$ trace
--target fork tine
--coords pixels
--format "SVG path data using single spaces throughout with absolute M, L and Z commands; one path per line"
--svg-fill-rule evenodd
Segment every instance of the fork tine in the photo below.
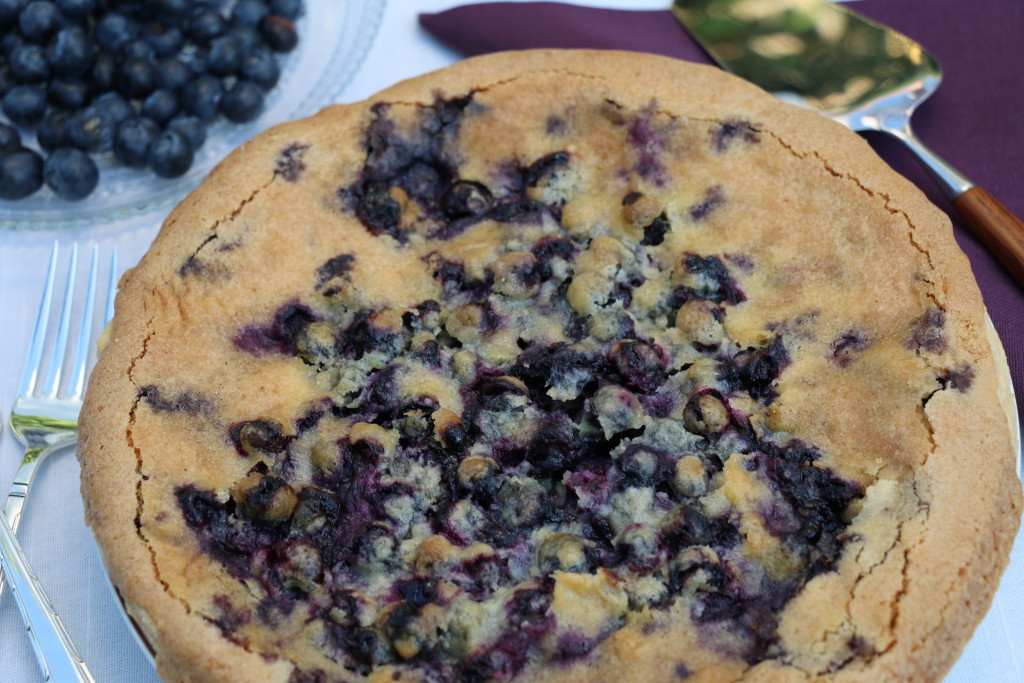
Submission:
M 68 388 L 68 398 L 77 399 L 81 397 L 84 384 L 85 371 L 89 353 L 89 345 L 91 333 L 91 324 L 93 316 L 98 272 L 98 245 L 93 245 L 86 295 L 82 316 L 82 320 L 78 335 Z
M 68 270 L 68 274 L 58 327 L 45 383 L 43 387 L 43 395 L 50 397 L 56 397 L 60 382 L 64 358 L 67 346 L 67 342 L 77 269 L 78 244 L 73 244 Z
M 117 266 L 117 248 L 114 246 L 111 253 L 109 278 L 104 316 L 103 320 L 104 324 L 108 323 L 112 318 L 114 313 L 114 301 L 116 292 L 118 271 Z
M 57 259 L 59 248 L 56 240 L 52 249 L 47 275 L 33 334 L 18 388 L 18 395 L 26 395 L 34 390 L 39 369 L 48 324 Z

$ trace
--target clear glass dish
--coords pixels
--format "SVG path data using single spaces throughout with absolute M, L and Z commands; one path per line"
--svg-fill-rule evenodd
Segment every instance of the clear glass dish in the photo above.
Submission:
M 162 179 L 147 169 L 131 169 L 118 165 L 110 153 L 95 157 L 102 174 L 98 188 L 84 200 L 72 202 L 62 200 L 46 187 L 30 197 L 16 201 L 0 200 L 0 229 L 42 229 L 65 228 L 116 222 L 126 218 L 155 211 L 175 203 L 196 187 L 214 166 L 233 149 L 258 133 L 277 123 L 310 115 L 334 101 L 362 63 L 379 27 L 385 0 L 305 0 L 306 12 L 297 22 L 299 42 L 295 50 L 283 57 L 281 82 L 268 94 L 264 113 L 250 124 L 233 124 L 221 119 L 209 128 L 207 140 L 187 174 L 175 179 Z M 32 137 L 22 135 L 28 146 L 38 149 Z

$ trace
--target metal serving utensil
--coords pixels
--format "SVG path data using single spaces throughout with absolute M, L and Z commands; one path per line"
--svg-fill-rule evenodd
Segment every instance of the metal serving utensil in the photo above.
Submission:
M 840 5 L 824 0 L 674 0 L 672 13 L 722 68 L 754 83 L 786 101 L 816 110 L 855 131 L 881 131 L 897 137 L 913 151 L 952 203 L 955 211 L 1015 278 L 1024 286 L 1024 224 L 985 190 L 976 185 L 926 147 L 911 130 L 910 117 L 916 107 L 937 89 L 941 81 L 941 68 L 933 56 L 919 44 L 893 30 L 869 20 Z

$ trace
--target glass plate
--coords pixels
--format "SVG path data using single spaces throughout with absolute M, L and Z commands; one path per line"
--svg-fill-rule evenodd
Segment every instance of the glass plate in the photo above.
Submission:
M 363 61 L 379 27 L 385 0 L 305 0 L 306 12 L 297 22 L 299 42 L 295 50 L 283 57 L 281 82 L 268 94 L 264 113 L 250 124 L 231 124 L 222 118 L 209 128 L 207 140 L 187 174 L 175 179 L 161 179 L 146 169 L 131 169 L 118 165 L 110 153 L 96 157 L 102 177 L 97 188 L 87 199 L 76 202 L 63 201 L 46 188 L 28 198 L 15 201 L 0 200 L 0 228 L 29 229 L 63 228 L 110 222 L 168 207 L 196 187 L 212 168 L 230 151 L 256 134 L 277 123 L 310 115 L 334 101 Z M 34 139 L 29 135 L 25 141 L 35 148 Z

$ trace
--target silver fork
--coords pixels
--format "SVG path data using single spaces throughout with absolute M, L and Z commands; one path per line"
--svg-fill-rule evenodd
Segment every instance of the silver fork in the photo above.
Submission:
M 17 531 L 36 471 L 49 455 L 67 446 L 73 445 L 77 436 L 78 420 L 92 337 L 91 332 L 99 269 L 98 247 L 93 248 L 81 323 L 71 364 L 66 368 L 68 376 L 65 392 L 60 392 L 71 317 L 77 268 L 78 244 L 73 244 L 58 326 L 45 377 L 41 385 L 43 351 L 49 321 L 59 246 L 54 243 L 41 302 L 28 352 L 10 417 L 10 424 L 15 437 L 25 446 L 26 450 L 3 508 L 12 532 Z M 111 254 L 107 296 L 103 319 L 104 324 L 111 318 L 117 271 L 116 248 Z M 3 589 L 3 577 L 0 575 L 0 596 Z
M 17 439 L 25 445 L 26 451 L 0 518 L 0 564 L 7 573 L 45 681 L 76 681 L 83 683 L 95 682 L 29 565 L 15 535 L 36 469 L 49 454 L 74 443 L 89 353 L 98 272 L 98 247 L 93 249 L 82 320 L 65 392 L 60 392 L 77 269 L 78 245 L 73 246 L 58 327 L 44 384 L 38 387 L 44 345 L 49 318 L 59 245 L 55 243 L 52 251 L 40 308 L 11 416 L 10 424 Z M 111 317 L 116 271 L 116 249 L 111 256 L 110 276 L 104 323 Z M 0 573 L 0 592 L 3 587 L 3 577 Z

